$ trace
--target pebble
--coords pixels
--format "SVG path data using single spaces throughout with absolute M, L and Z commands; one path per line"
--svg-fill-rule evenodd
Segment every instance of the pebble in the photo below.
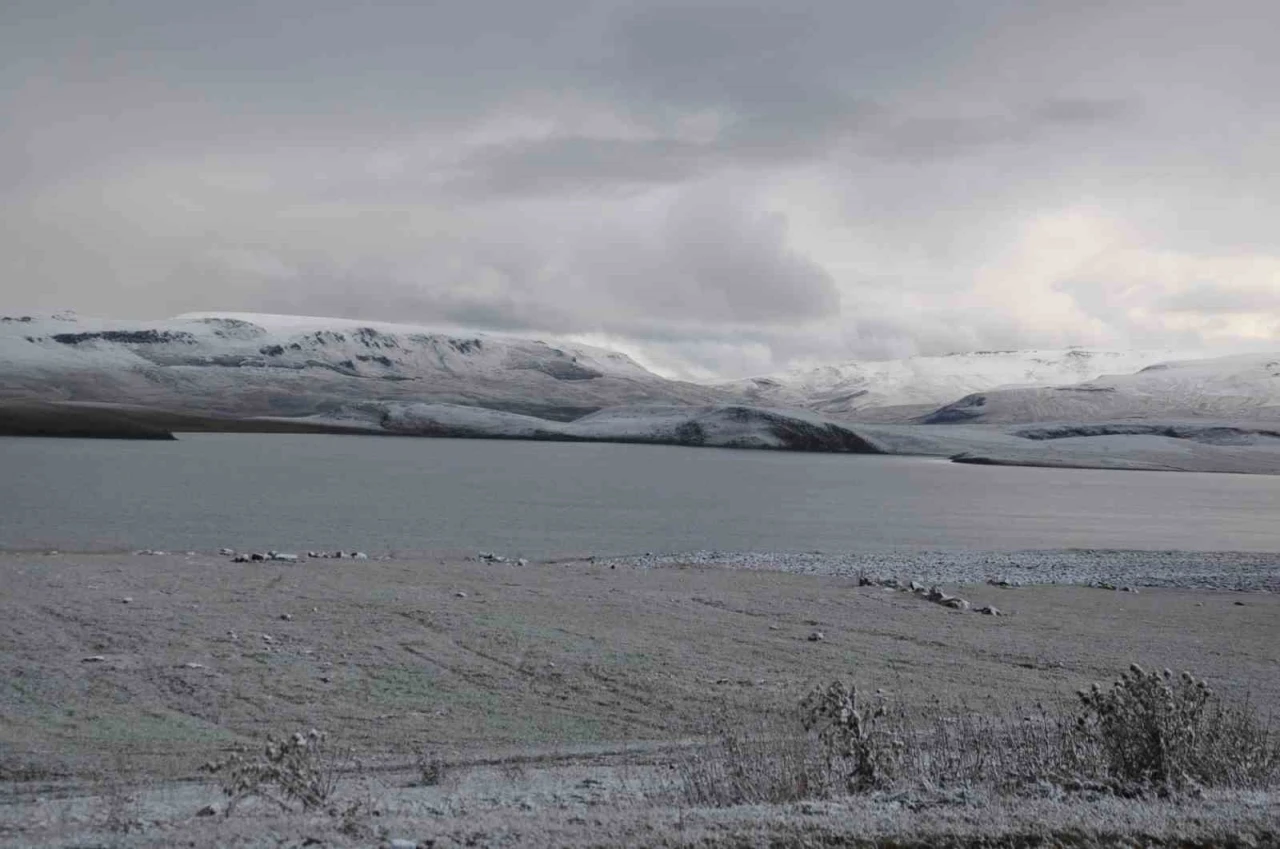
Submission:
M 989 605 L 977 609 L 976 613 L 993 616 L 1001 616 L 1003 615 L 1001 611 L 995 607 Z
M 808 637 L 808 641 L 813 642 L 824 641 L 826 638 L 824 632 L 820 631 L 812 631 Z
M 94 655 L 82 658 L 82 662 L 90 663 L 105 662 L 105 657 L 101 655 Z
M 230 548 L 224 547 L 219 550 L 219 554 L 225 556 L 233 556 L 236 552 Z
M 593 563 L 643 568 L 684 565 L 725 567 L 856 578 L 861 574 L 887 573 L 913 575 L 923 582 L 943 584 L 978 584 L 987 582 L 993 574 L 1002 576 L 997 586 L 1060 584 L 1082 586 L 1099 583 L 1121 586 L 1280 592 L 1280 553 L 1060 549 L 1007 552 L 977 551 L 953 551 L 849 552 L 845 553 L 700 551 L 615 558 L 590 558 Z
M 284 621 L 292 621 L 293 617 L 290 613 L 282 613 L 279 618 Z
M 133 597 L 123 597 L 120 601 L 124 604 L 129 604 L 133 602 Z
M 463 591 L 458 591 L 454 593 L 454 597 L 457 598 L 464 599 L 468 597 L 467 593 Z

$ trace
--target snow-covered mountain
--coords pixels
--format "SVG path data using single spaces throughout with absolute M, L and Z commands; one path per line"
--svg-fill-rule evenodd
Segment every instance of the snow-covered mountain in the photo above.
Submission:
M 238 314 L 196 314 L 152 322 L 52 317 L 0 316 L 0 433 L 157 437 L 176 430 L 308 431 L 659 443 L 953 457 L 963 462 L 1113 468 L 1280 473 L 1280 354 L 1187 360 L 1167 352 L 1030 351 L 994 352 L 847 364 L 713 387 L 664 380 L 618 352 L 481 334 L 443 333 L 423 327 L 349 320 Z
M 1164 362 L 1148 366 L 1133 374 L 1110 375 L 1079 383 L 1051 387 L 1007 388 L 976 392 L 943 407 L 921 419 L 926 423 L 960 423 L 1093 422 L 1139 419 L 1208 419 L 1251 422 L 1280 421 L 1280 352 Z
M 572 419 L 604 407 L 634 403 L 715 403 L 726 399 L 718 390 L 660 378 L 621 353 L 579 345 L 553 345 L 533 340 L 477 334 L 448 334 L 417 326 L 325 318 L 220 313 L 185 315 L 162 321 L 88 319 L 67 315 L 48 317 L 0 316 L 0 399 L 112 402 L 229 416 L 300 416 L 330 413 L 351 405 L 389 401 L 451 403 L 495 408 L 553 419 Z
M 800 408 L 839 418 L 858 418 L 867 411 L 890 407 L 933 408 L 973 393 L 1004 387 L 1073 385 L 1104 375 L 1132 373 L 1156 363 L 1185 357 L 1176 351 L 1102 351 L 1072 348 L 1057 350 L 991 351 L 880 361 L 855 361 L 730 382 L 719 387 L 749 403 L 763 406 Z
M 1097 351 L 1081 349 L 983 352 L 887 361 L 859 361 L 712 386 L 671 381 L 648 371 L 624 354 L 597 348 L 483 334 L 444 333 L 425 327 L 343 319 L 227 313 L 198 313 L 160 321 L 92 319 L 66 314 L 46 317 L 0 316 L 0 400 L 118 403 L 172 411 L 238 417 L 349 416 L 367 423 L 368 416 L 417 404 L 479 407 L 567 422 L 606 408 L 637 404 L 732 406 L 796 410 L 835 419 L 992 423 L 1105 420 L 1132 417 L 1270 419 L 1280 416 L 1280 355 L 1246 355 L 1194 361 L 1170 351 Z

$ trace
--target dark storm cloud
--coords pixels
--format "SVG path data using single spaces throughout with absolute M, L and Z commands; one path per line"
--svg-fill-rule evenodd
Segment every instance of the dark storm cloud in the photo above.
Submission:
M 806 361 L 1029 345 L 1274 343 L 1280 252 L 1270 225 L 1280 213 L 1280 110 L 1274 102 L 1280 59 L 1272 44 L 1280 7 L 1261 0 L 1166 4 L 1076 4 L 1035 0 L 772 3 L 761 0 L 479 0 L 467 4 L 146 0 L 67 4 L 13 0 L 0 9 L 0 110 L 0 297 L 12 307 L 153 316 L 199 308 L 323 313 L 606 339 L 680 374 L 741 373 Z

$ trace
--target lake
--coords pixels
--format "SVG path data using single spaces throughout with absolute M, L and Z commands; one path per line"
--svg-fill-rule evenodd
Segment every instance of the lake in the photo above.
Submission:
M 0 437 L 0 548 L 215 550 L 220 547 L 297 550 L 344 548 L 380 553 L 487 551 L 538 558 L 585 553 L 608 555 L 705 549 L 800 551 L 810 550 L 1107 548 L 1280 551 L 1280 477 L 969 466 L 923 458 L 788 453 L 634 445 L 309 435 L 182 434 L 176 443 Z

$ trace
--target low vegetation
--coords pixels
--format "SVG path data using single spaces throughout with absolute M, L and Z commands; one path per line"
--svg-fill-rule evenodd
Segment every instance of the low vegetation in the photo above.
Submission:
M 1228 700 L 1188 673 L 1148 672 L 1136 664 L 1108 689 L 1097 685 L 1078 694 L 1078 701 L 1002 717 L 985 716 L 958 705 L 935 703 L 909 714 L 904 705 L 891 706 L 882 693 L 867 697 L 854 684 L 838 681 L 814 689 L 793 712 L 751 723 L 729 713 L 717 718 L 709 745 L 690 752 L 679 764 L 679 793 L 686 803 L 715 806 L 796 801 L 910 787 L 943 789 L 976 788 L 1007 792 L 1088 790 L 1126 796 L 1168 795 L 1212 788 L 1269 789 L 1280 783 L 1280 734 L 1247 698 Z
M 248 798 L 259 798 L 274 803 L 287 812 L 299 806 L 302 810 L 324 809 L 332 803 L 346 756 L 333 751 L 325 734 L 313 729 L 306 732 L 298 732 L 278 740 L 269 738 L 258 756 L 237 752 L 222 760 L 208 763 L 202 768 L 218 777 L 222 791 L 229 799 L 226 811 L 229 815 L 237 804 Z

